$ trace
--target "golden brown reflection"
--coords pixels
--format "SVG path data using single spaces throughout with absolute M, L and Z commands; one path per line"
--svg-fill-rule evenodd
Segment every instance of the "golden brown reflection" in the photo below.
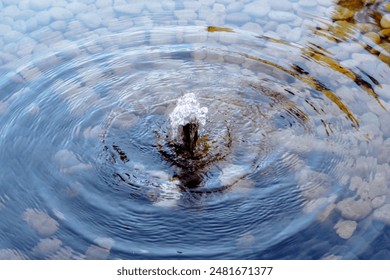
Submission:
M 225 27 L 209 26 L 208 28 L 207 26 L 207 31 L 210 32 L 234 32 L 234 30 L 230 28 Z
M 378 96 L 373 89 L 370 83 L 366 81 L 359 75 L 353 72 L 349 69 L 345 67 L 341 66 L 339 62 L 335 60 L 321 52 L 310 47 L 302 48 L 302 52 L 305 57 L 308 57 L 316 61 L 320 64 L 329 67 L 333 70 L 338 72 L 346 76 L 352 80 L 366 92 L 376 100 L 382 108 L 386 110 L 380 100 Z M 375 79 L 371 80 L 371 81 L 377 84 L 378 83 Z
M 352 126 L 357 127 L 360 125 L 357 119 L 351 112 L 348 108 L 336 94 L 330 90 L 328 88 L 315 78 L 310 76 L 308 72 L 302 71 L 297 71 L 296 67 L 293 66 L 294 71 L 286 69 L 279 65 L 273 62 L 268 61 L 257 57 L 246 54 L 236 52 L 236 54 L 244 57 L 250 59 L 269 65 L 278 69 L 285 72 L 295 78 L 305 83 L 310 87 L 322 93 L 335 104 L 336 104 L 341 111 L 346 115 L 351 122 Z
M 354 41 L 358 43 L 371 53 L 377 55 L 380 60 L 389 65 L 390 65 L 390 2 L 381 0 L 340 0 L 335 2 L 334 9 L 329 13 L 330 21 L 323 18 L 322 22 L 326 27 L 318 27 L 314 34 L 325 37 L 330 41 L 335 43 L 343 41 Z

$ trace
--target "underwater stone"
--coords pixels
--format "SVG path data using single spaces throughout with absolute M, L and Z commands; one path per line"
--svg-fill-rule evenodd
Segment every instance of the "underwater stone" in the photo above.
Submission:
M 375 56 L 368 54 L 357 53 L 353 53 L 352 55 L 352 59 L 359 61 L 361 64 L 364 63 L 375 63 L 377 60 L 376 56 Z
M 300 27 L 296 27 L 298 28 L 295 28 L 290 32 L 286 35 L 286 39 L 290 42 L 296 42 L 301 38 L 302 32 L 301 28 Z
M 330 7 L 332 8 L 328 9 L 328 15 L 334 20 L 345 20 L 350 18 L 354 16 L 354 12 L 350 10 L 347 8 L 340 6 L 336 6 L 336 8 Z
M 381 207 L 375 210 L 373 216 L 376 219 L 380 221 L 382 221 L 388 224 L 390 224 L 390 204 L 386 204 Z
M 220 175 L 219 179 L 221 183 L 222 186 L 229 186 L 233 184 L 239 180 L 246 174 L 246 170 L 241 166 L 232 164 L 222 169 L 221 175 Z
M 32 253 L 35 255 L 45 255 L 45 256 L 53 254 L 58 251 L 62 244 L 62 241 L 56 238 L 44 238 L 46 239 L 41 239 L 37 245 L 32 249 Z
M 99 8 L 106 8 L 112 6 L 113 1 L 111 0 L 97 0 L 95 4 L 96 7 Z
M 204 5 L 208 6 L 213 4 L 214 2 L 215 4 L 215 0 L 199 0 L 199 2 L 203 5 Z
M 234 3 L 230 3 L 226 8 L 226 11 L 230 13 L 234 12 L 238 12 L 242 10 L 244 6 L 243 5 L 241 2 L 232 2 Z
M 374 32 L 369 32 L 363 35 L 365 36 L 363 38 L 365 42 L 370 43 L 370 41 L 374 42 L 375 44 L 379 44 L 381 41 L 380 35 Z
M 98 125 L 94 127 L 89 127 L 85 129 L 84 128 L 83 134 L 84 138 L 97 139 L 98 139 L 101 133 L 101 127 Z
M 78 160 L 77 156 L 72 152 L 64 149 L 59 151 L 55 154 L 54 158 L 63 172 L 71 174 L 82 170 L 90 169 L 92 165 L 82 163 Z
M 380 23 L 383 28 L 390 28 L 390 14 L 386 14 L 382 16 Z
M 268 15 L 269 18 L 278 22 L 287 22 L 292 21 L 298 18 L 297 17 L 295 14 L 289 12 L 281 11 L 270 11 Z
M 248 4 L 244 6 L 243 12 L 246 14 L 248 14 L 254 17 L 259 17 L 259 18 L 263 17 L 269 13 L 271 9 L 268 3 L 263 1 L 255 1 L 253 2 Z
M 334 0 L 317 0 L 317 3 L 321 5 L 322 6 L 328 7 L 333 5 L 334 4 Z
M 50 23 L 51 19 L 51 16 L 49 12 L 47 11 L 41 11 L 43 12 L 39 12 L 35 17 L 35 18 L 37 22 L 40 26 L 46 26 Z
M 382 195 L 384 196 L 379 196 L 374 198 L 371 202 L 372 209 L 373 207 L 374 209 L 380 207 L 385 204 L 387 197 L 386 195 Z
M 62 20 L 57 20 L 59 21 L 55 21 L 50 24 L 50 27 L 54 30 L 58 31 L 59 30 L 64 30 L 68 27 L 67 26 L 66 22 Z
M 335 230 L 336 228 L 336 232 L 341 238 L 345 239 L 349 239 L 352 236 L 355 231 L 357 227 L 357 225 L 356 221 L 344 220 L 346 221 L 339 221 L 334 227 Z
M 282 36 L 287 36 L 290 31 L 291 33 L 291 27 L 287 24 L 282 24 L 278 25 L 278 26 L 276 30 L 276 32 Z
M 250 17 L 247 14 L 243 13 L 236 12 L 234 13 L 230 13 L 226 15 L 226 21 L 231 22 L 238 23 L 242 23 L 250 21 Z
M 280 0 L 276 1 L 269 1 L 270 6 L 272 10 L 289 11 L 291 11 L 293 8 L 293 6 L 290 1 L 286 0 Z
M 12 30 L 8 32 L 3 36 L 4 43 L 14 43 L 20 40 L 23 36 L 23 34 L 21 32 L 13 30 Z
M 17 250 L 9 249 L 0 249 L 0 259 L 3 260 L 22 260 L 27 259 L 27 256 L 26 256 L 22 253 Z
M 65 7 L 73 13 L 75 14 L 82 13 L 83 13 L 89 10 L 88 6 L 83 3 L 75 2 L 71 2 L 73 3 L 70 3 Z
M 25 56 L 31 54 L 37 43 L 34 39 L 27 37 L 25 37 L 20 40 L 20 45 L 17 54 L 20 56 Z
M 381 151 L 378 154 L 378 163 L 383 163 L 381 164 L 388 163 L 390 156 L 390 137 L 383 142 L 383 143 Z M 385 125 L 389 126 L 387 121 Z
M 58 229 L 59 225 L 57 221 L 51 217 L 45 212 L 30 208 L 28 208 L 22 215 L 22 219 L 28 223 L 31 227 L 41 235 L 44 236 L 49 236 L 55 233 Z
M 174 11 L 174 15 L 175 15 L 177 19 L 182 20 L 193 20 L 197 18 L 197 13 L 195 11 L 188 9 L 184 10 L 176 10 Z
M 1 33 L 4 37 L 4 33 L 5 34 L 11 31 L 13 29 L 8 25 L 4 24 L 0 24 L 0 35 Z
M 299 0 L 299 3 L 298 4 L 303 7 L 312 8 L 317 6 L 317 2 L 312 0 Z
M 317 216 L 317 220 L 320 222 L 323 222 L 327 220 L 332 213 L 333 211 L 336 207 L 336 206 L 334 203 L 329 205 Z
M 359 220 L 364 218 L 369 214 L 370 214 L 372 210 L 370 204 L 370 202 L 360 199 L 359 200 L 355 200 L 355 199 L 351 197 L 343 200 L 337 203 L 337 208 L 341 213 L 342 216 L 346 219 L 355 220 Z
M 71 18 L 73 15 L 73 13 L 67 9 L 62 7 L 54 7 L 50 9 L 50 14 L 53 19 L 58 20 L 63 20 Z
M 224 14 L 226 10 L 225 5 L 216 3 L 213 6 L 213 12 L 215 13 Z
M 249 23 L 244 24 L 241 28 L 241 29 L 246 30 L 257 33 L 258 34 L 262 34 L 263 32 L 263 30 L 261 26 L 257 23 L 247 22 Z
M 80 14 L 78 18 L 79 18 L 82 23 L 89 28 L 94 29 L 98 28 L 101 24 L 102 20 L 101 20 L 100 16 L 94 13 L 86 13 L 84 14 Z
M 85 255 L 85 259 L 90 259 L 95 260 L 99 259 L 100 260 L 106 259 L 110 253 L 110 251 L 115 242 L 112 238 L 102 237 L 100 237 L 94 240 L 95 244 L 90 246 L 86 251 Z
M 143 9 L 144 8 L 144 4 L 142 1 L 136 2 L 130 4 L 125 1 L 121 0 L 115 0 L 113 8 L 115 12 L 133 15 L 139 15 Z
M 100 247 L 95 245 L 90 245 L 92 246 L 89 246 L 85 253 L 85 259 L 88 260 L 103 260 L 107 259 L 108 255 L 110 254 L 110 250 L 103 248 Z

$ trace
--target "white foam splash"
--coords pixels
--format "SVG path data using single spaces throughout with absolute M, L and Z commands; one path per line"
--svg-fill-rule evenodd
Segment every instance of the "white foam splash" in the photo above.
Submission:
M 208 112 L 208 107 L 200 107 L 200 105 L 196 98 L 194 93 L 187 93 L 177 100 L 177 105 L 174 109 L 170 115 L 170 123 L 173 135 L 173 139 L 177 137 L 178 130 L 180 126 L 183 126 L 189 123 L 198 122 L 200 126 L 204 126 L 206 122 L 206 116 Z

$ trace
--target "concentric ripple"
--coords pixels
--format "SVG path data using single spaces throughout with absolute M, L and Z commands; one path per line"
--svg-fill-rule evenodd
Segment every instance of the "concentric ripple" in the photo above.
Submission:
M 339 197 L 343 187 L 344 166 L 348 166 L 351 156 L 349 149 L 352 141 L 348 134 L 356 133 L 359 123 L 352 101 L 347 105 L 334 91 L 339 85 L 333 83 L 339 78 L 347 85 L 377 101 L 367 84 L 358 82 L 352 72 L 336 71 L 319 62 L 314 57 L 324 54 L 314 48 L 309 50 L 297 45 L 227 28 L 190 26 L 158 28 L 148 31 L 134 28 L 123 33 L 82 41 L 26 64 L 1 79 L 0 87 L 6 96 L 1 101 L 8 106 L 1 114 L 0 143 L 1 155 L 9 161 L 3 180 L 15 183 L 5 186 L 9 196 L 20 196 L 18 189 L 27 188 L 18 200 L 30 208 L 41 207 L 53 215 L 65 214 L 57 234 L 65 245 L 76 236 L 80 239 L 73 251 L 86 247 L 98 236 L 106 236 L 116 242 L 111 249 L 112 258 L 255 258 L 263 251 L 315 223 L 316 215 Z M 200 138 L 200 151 L 194 159 L 181 159 L 169 141 L 170 133 L 169 116 L 175 107 L 178 99 L 188 92 L 193 92 L 201 106 L 208 108 L 207 119 Z M 27 248 L 32 245 L 27 237 L 20 242 Z M 314 78 L 311 70 L 323 73 Z M 40 161 L 28 162 L 31 157 Z

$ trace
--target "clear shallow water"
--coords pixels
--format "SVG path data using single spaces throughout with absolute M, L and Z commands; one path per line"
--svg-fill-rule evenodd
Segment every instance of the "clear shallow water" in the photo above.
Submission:
M 384 2 L 371 5 L 344 4 L 343 8 L 330 1 L 285 1 L 281 4 L 264 1 L 188 1 L 184 3 L 143 1 L 81 1 L 70 3 L 63 1 L 2 1 L 0 71 L 0 155 L 2 159 L 0 198 L 0 258 L 18 258 L 104 258 L 142 259 L 165 258 L 315 259 L 326 258 L 390 258 L 389 144 L 390 77 L 387 30 L 380 23 L 383 14 L 389 13 Z M 208 108 L 207 119 L 202 132 L 204 149 L 199 159 L 189 162 L 179 158 L 169 143 L 169 117 L 181 96 L 190 92 L 194 93 L 200 105 Z

